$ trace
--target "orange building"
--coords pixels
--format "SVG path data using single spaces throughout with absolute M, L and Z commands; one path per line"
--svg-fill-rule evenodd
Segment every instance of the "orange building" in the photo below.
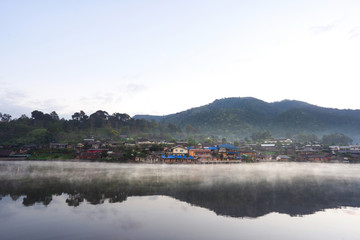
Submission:
M 212 155 L 211 154 L 211 150 L 207 149 L 189 149 L 189 153 L 188 151 L 189 156 L 191 156 L 200 160 L 206 160 L 208 161 L 213 159 Z

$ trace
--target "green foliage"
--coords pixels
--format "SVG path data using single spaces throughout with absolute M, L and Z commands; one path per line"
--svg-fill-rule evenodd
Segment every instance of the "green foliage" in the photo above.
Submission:
M 151 151 L 156 151 L 154 152 L 158 151 L 162 151 L 164 148 L 164 146 L 162 145 L 157 144 L 153 144 L 149 149 Z
M 294 136 L 294 141 L 295 143 L 304 144 L 310 144 L 319 143 L 320 141 L 318 137 L 314 134 L 305 134 L 301 133 Z
M 108 156 L 107 151 L 108 150 L 103 150 L 101 153 L 101 158 L 106 158 Z
M 31 160 L 49 160 L 53 159 L 60 160 L 69 160 L 73 159 L 75 155 L 75 151 L 72 149 L 39 149 L 35 150 L 32 150 L 28 152 L 31 156 L 28 158 Z
M 351 138 L 343 134 L 336 133 L 334 134 L 324 135 L 322 138 L 322 144 L 327 145 L 350 145 L 353 141 Z
M 199 134 L 213 135 L 223 137 L 225 137 L 230 140 L 235 140 L 240 138 L 249 137 L 254 133 L 268 129 L 273 136 L 280 137 L 296 135 L 300 133 L 307 134 L 314 134 L 319 136 L 333 132 L 341 132 L 348 135 L 353 138 L 360 139 L 360 110 L 343 110 L 323 108 L 302 102 L 286 100 L 279 102 L 269 103 L 253 98 L 227 98 L 214 101 L 213 103 L 174 114 L 155 118 L 160 122 L 166 121 L 177 125 L 183 128 L 191 135 L 191 130 L 188 126 L 197 129 Z M 151 115 L 146 117 L 151 120 Z
M 266 130 L 268 131 L 262 131 L 256 132 L 251 135 L 252 140 L 255 142 L 261 142 L 265 140 L 265 139 L 269 139 L 273 137 L 272 136 L 270 132 L 270 131 Z
M 115 113 L 111 115 L 104 111 L 99 110 L 88 117 L 83 111 L 77 112 L 73 114 L 71 120 L 60 119 L 55 111 L 49 114 L 36 110 L 31 113 L 31 119 L 24 115 L 20 118 L 9 121 L 4 121 L 0 122 L 0 144 L 5 145 L 20 144 L 20 145 L 33 143 L 41 145 L 46 145 L 52 142 L 65 142 L 76 143 L 89 136 L 93 136 L 100 138 L 116 140 L 120 140 L 120 135 L 123 134 L 148 138 L 166 140 L 171 140 L 177 136 L 181 136 L 182 130 L 174 124 L 170 123 L 158 123 L 155 121 L 137 120 L 133 119 L 127 114 Z
M 51 133 L 46 129 L 42 128 L 39 128 L 32 130 L 24 137 L 19 138 L 16 142 L 20 144 L 38 144 L 38 145 L 50 143 L 53 139 L 53 137 Z
M 189 137 L 187 140 L 188 146 L 195 146 L 197 144 L 196 140 L 192 137 Z
M 243 157 L 245 162 L 249 163 L 253 161 L 251 159 L 250 156 L 246 155 L 242 155 L 242 157 Z
M 92 136 L 105 139 L 120 140 L 120 135 L 172 141 L 179 139 L 185 139 L 189 137 L 212 144 L 216 143 L 215 138 L 220 139 L 225 138 L 229 141 L 239 140 L 246 137 L 245 142 L 249 142 L 250 136 L 253 141 L 260 142 L 267 138 L 274 137 L 295 136 L 297 142 L 303 143 L 318 142 L 317 136 L 336 132 L 340 132 L 348 135 L 356 141 L 360 140 L 360 110 L 340 110 L 323 108 L 301 102 L 287 100 L 281 102 L 269 103 L 253 98 L 228 98 L 214 101 L 210 104 L 175 114 L 159 117 L 145 116 L 150 121 L 140 118 L 133 119 L 127 113 L 116 113 L 110 114 L 104 111 L 100 110 L 88 116 L 84 111 L 75 112 L 70 120 L 60 119 L 55 110 L 49 114 L 36 110 L 31 113 L 31 119 L 24 115 L 18 119 L 13 120 L 6 114 L 2 114 L 0 125 L 0 144 L 25 144 L 30 143 L 47 144 L 51 141 L 75 143 L 86 137 Z M 213 136 L 208 140 L 202 136 Z

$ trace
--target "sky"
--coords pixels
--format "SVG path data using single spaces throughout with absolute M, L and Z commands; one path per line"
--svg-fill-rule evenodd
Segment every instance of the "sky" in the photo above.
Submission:
M 60 117 L 70 118 L 72 114 L 81 110 L 88 114 L 101 110 L 111 113 L 145 114 L 162 115 L 178 112 L 207 104 L 217 99 L 229 97 L 253 97 L 269 102 L 291 99 L 303 101 L 320 106 L 344 109 L 360 109 L 358 98 L 360 82 L 360 1 L 302 0 L 297 1 L 239 0 L 166 0 L 133 0 L 129 1 L 95 0 L 0 0 L 0 112 L 10 114 L 15 118 L 25 114 L 29 117 L 34 109 L 48 113 L 56 111 Z

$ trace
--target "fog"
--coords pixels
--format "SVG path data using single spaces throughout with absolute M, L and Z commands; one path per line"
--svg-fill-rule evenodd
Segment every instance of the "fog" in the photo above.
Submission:
M 220 182 L 237 183 L 252 181 L 265 181 L 270 182 L 289 181 L 300 178 L 315 178 L 319 180 L 328 178 L 339 179 L 360 179 L 360 165 L 354 164 L 335 164 L 313 163 L 269 163 L 235 164 L 201 165 L 137 164 L 130 164 L 79 162 L 59 162 L 53 161 L 49 162 L 33 161 L 29 162 L 25 161 L 21 161 L 7 162 L 0 162 L 0 179 L 9 180 L 13 179 L 52 178 L 65 179 L 69 181 L 80 181 L 97 179 L 110 180 L 142 181 L 148 179 L 156 179 L 160 181 L 174 180 L 178 181 L 187 180 L 197 181 L 206 184 L 211 184 Z

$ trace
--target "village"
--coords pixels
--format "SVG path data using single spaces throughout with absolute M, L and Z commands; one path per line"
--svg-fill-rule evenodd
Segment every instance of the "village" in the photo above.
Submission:
M 236 146 L 225 142 L 219 141 L 215 144 L 203 143 L 197 143 L 192 145 L 187 141 L 175 141 L 171 142 L 163 141 L 155 141 L 147 140 L 135 141 L 125 138 L 121 141 L 114 141 L 92 138 L 88 138 L 76 144 L 62 143 L 52 143 L 40 146 L 32 144 L 25 145 L 18 148 L 7 148 L 0 145 L 0 160 L 55 160 L 90 161 L 120 162 L 137 163 L 160 163 L 207 164 L 228 163 L 261 162 L 287 161 L 308 162 L 360 162 L 360 145 L 338 146 L 327 146 L 319 144 L 295 144 L 290 138 L 268 139 L 260 143 L 243 143 Z

